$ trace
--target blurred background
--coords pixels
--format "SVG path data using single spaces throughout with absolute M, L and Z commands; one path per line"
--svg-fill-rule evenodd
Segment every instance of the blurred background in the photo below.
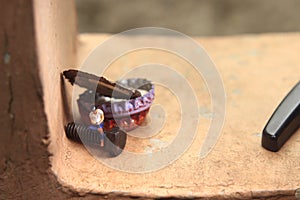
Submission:
M 80 32 L 118 33 L 129 29 L 148 26 L 163 27 L 173 29 L 189 35 L 210 36 L 243 34 L 248 33 L 287 32 L 295 32 L 300 30 L 300 0 L 203 0 L 125 0 L 76 0 L 78 16 L 78 28 Z

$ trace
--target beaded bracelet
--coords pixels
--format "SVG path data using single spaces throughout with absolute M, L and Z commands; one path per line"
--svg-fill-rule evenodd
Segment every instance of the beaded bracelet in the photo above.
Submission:
M 95 106 L 103 111 L 105 116 L 104 123 L 104 130 L 110 130 L 115 127 L 119 127 L 124 130 L 128 131 L 133 129 L 141 125 L 145 120 L 148 112 L 153 102 L 155 95 L 154 89 L 154 85 L 149 81 L 145 79 L 137 78 L 132 78 L 130 79 L 126 79 L 116 82 L 120 85 L 126 88 L 131 88 L 139 90 L 142 94 L 141 96 L 130 99 L 116 99 L 102 96 L 95 92 L 91 90 L 87 90 L 79 96 L 79 98 L 77 101 L 81 118 L 84 123 L 90 124 L 89 115 L 91 105 L 95 105 Z

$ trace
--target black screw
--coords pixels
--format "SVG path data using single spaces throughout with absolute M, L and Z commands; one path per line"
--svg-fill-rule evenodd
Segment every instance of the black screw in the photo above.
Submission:
M 68 123 L 65 127 L 65 130 L 67 138 L 72 140 L 76 142 L 83 143 L 83 142 L 92 143 L 100 143 L 100 134 L 96 131 L 94 131 L 88 128 L 86 125 L 78 124 L 71 122 L 72 123 Z
M 88 126 L 81 124 L 77 124 L 73 122 L 69 122 L 65 127 L 65 130 L 67 138 L 71 140 L 79 143 L 83 143 L 87 144 L 91 143 L 96 144 L 100 144 L 100 134 L 98 131 L 90 130 Z M 109 151 L 112 156 L 116 156 L 120 154 L 125 147 L 127 138 L 127 134 L 124 131 L 120 130 L 117 126 L 110 131 L 106 131 L 104 132 L 105 136 L 105 149 Z

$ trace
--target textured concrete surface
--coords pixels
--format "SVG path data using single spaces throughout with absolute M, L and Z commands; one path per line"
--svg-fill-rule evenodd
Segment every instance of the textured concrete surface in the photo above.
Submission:
M 44 20 L 48 15 L 43 16 L 39 13 L 35 16 L 34 8 L 41 9 L 37 12 L 48 13 L 52 8 L 48 6 L 41 8 L 43 3 L 56 6 L 58 1 L 36 1 L 40 5 L 34 5 L 35 1 L 31 0 L 25 2 L 21 0 L 11 1 L 1 0 L 0 27 L 0 49 L 1 53 L 0 72 L 0 87 L 1 91 L 0 104 L 0 193 L 0 199 L 60 199 L 73 196 L 64 192 L 50 171 L 49 154 L 47 150 L 48 127 L 47 118 L 44 109 L 44 103 L 43 96 L 45 91 L 39 73 L 41 69 L 53 69 L 57 67 L 56 58 L 57 53 L 49 45 L 49 43 L 54 43 L 54 38 L 49 38 L 50 35 L 54 37 L 53 31 L 55 24 L 43 24 Z M 40 53 L 36 48 L 37 44 L 40 47 L 47 47 L 50 52 L 43 56 L 48 56 L 48 61 L 39 63 Z M 43 40 L 36 41 L 36 33 L 40 36 L 47 37 L 46 42 Z M 45 28 L 36 27 L 34 20 L 37 16 L 39 23 Z M 58 36 L 60 34 L 59 30 L 55 30 Z M 58 92 L 61 85 L 58 84 Z M 55 47 L 62 46 L 62 44 Z
M 299 79 L 300 62 L 298 53 L 300 49 L 300 34 L 289 34 L 250 35 L 234 37 L 195 38 L 206 50 L 216 64 L 224 83 L 227 95 L 226 110 L 226 119 L 221 136 L 212 152 L 203 159 L 199 159 L 199 150 L 210 123 L 211 118 L 209 94 L 203 82 L 190 82 L 196 91 L 201 106 L 199 118 L 198 133 L 190 148 L 176 161 L 170 165 L 158 171 L 142 174 L 134 174 L 118 171 L 105 166 L 99 162 L 81 145 L 73 143 L 67 140 L 63 132 L 57 133 L 60 137 L 54 136 L 61 144 L 61 151 L 52 150 L 53 156 L 52 160 L 54 164 L 52 168 L 63 185 L 81 193 L 120 194 L 132 196 L 163 197 L 175 196 L 180 197 L 266 198 L 281 199 L 293 198 L 295 189 L 300 187 L 300 159 L 299 155 L 300 147 L 300 132 L 296 133 L 278 153 L 273 153 L 265 150 L 260 146 L 262 129 L 276 107 L 289 90 Z M 173 139 L 176 128 L 174 121 L 178 120 L 179 114 L 174 108 L 178 108 L 178 103 L 173 95 L 163 93 L 167 90 L 157 87 L 156 103 L 162 103 L 169 100 L 169 104 L 163 104 L 168 114 L 165 125 L 159 134 L 150 139 L 140 140 L 130 137 L 126 146 L 126 150 L 136 152 L 159 149 Z M 173 56 L 161 51 L 145 52 L 139 51 L 124 57 L 120 57 L 106 70 L 105 75 L 111 79 L 116 79 L 125 72 L 142 63 L 149 61 L 156 61 L 173 67 L 186 76 L 194 76 L 189 64 Z M 79 36 L 78 63 L 81 63 L 92 49 L 110 36 L 85 34 Z M 141 57 L 139 53 L 146 53 L 148 57 Z
M 72 49 L 75 45 L 74 10 L 68 10 L 74 5 L 72 1 L 65 1 L 60 5 L 61 0 L 38 1 L 25 1 L 20 0 L 12 1 L 0 0 L 2 7 L 0 22 L 0 50 L 2 54 L 0 65 L 0 87 L 1 91 L 0 102 L 0 199 L 82 199 L 79 195 L 60 185 L 50 169 L 50 154 L 47 148 L 49 144 L 49 131 L 54 132 L 50 124 L 56 123 L 53 118 L 61 123 L 56 128 L 64 129 L 62 124 L 63 114 L 58 112 L 61 101 L 58 100 L 61 90 L 59 73 L 61 65 L 69 65 L 75 62 L 75 55 Z M 98 199 L 102 196 L 86 195 L 85 199 Z M 46 115 L 49 107 L 51 102 L 52 116 Z M 73 32 L 73 41 L 69 35 L 68 31 Z M 69 29 L 57 29 L 63 25 Z M 63 24 L 62 15 L 67 25 Z M 52 141 L 52 145 L 60 144 Z M 44 97 L 49 99 L 44 102 Z
M 65 106 L 62 99 L 64 96 L 62 95 L 64 87 L 62 87 L 61 72 L 66 68 L 75 64 L 76 54 L 76 33 L 77 35 L 75 16 L 74 2 L 70 1 L 66 1 L 59 3 L 56 1 L 35 1 L 35 21 L 36 27 L 37 49 L 39 57 L 40 75 L 42 82 L 44 94 L 43 95 L 43 99 L 48 122 L 48 126 L 52 141 L 49 146 L 50 152 L 55 152 L 59 154 L 61 153 L 61 144 L 59 134 L 54 134 L 63 131 L 63 122 L 67 121 L 65 113 Z M 57 165 L 54 159 L 51 164 L 56 167 Z M 69 9 L 68 12 L 65 10 Z

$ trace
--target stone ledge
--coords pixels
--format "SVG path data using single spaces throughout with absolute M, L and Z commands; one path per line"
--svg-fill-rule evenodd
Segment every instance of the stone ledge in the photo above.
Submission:
M 300 142 L 299 130 L 278 153 L 269 152 L 260 147 L 261 137 L 260 133 L 268 119 L 278 104 L 290 89 L 299 79 L 300 64 L 298 53 L 300 49 L 300 33 L 287 34 L 247 35 L 243 36 L 204 38 L 193 38 L 205 48 L 212 59 L 216 64 L 223 80 L 227 95 L 226 110 L 226 119 L 221 137 L 212 152 L 204 159 L 199 159 L 199 150 L 210 122 L 209 118 L 202 115 L 198 127 L 198 134 L 192 145 L 183 156 L 172 164 L 158 171 L 144 174 L 131 174 L 114 170 L 101 164 L 88 153 L 83 146 L 68 141 L 62 131 L 61 138 L 57 139 L 61 146 L 58 153 L 55 149 L 50 149 L 53 154 L 52 160 L 53 170 L 62 184 L 80 193 L 118 194 L 127 196 L 160 197 L 208 197 L 245 198 L 260 197 L 285 199 L 294 195 L 294 190 L 300 187 L 300 164 L 299 160 Z M 80 63 L 94 47 L 109 37 L 111 35 L 84 34 L 79 36 L 78 63 Z M 112 65 L 104 75 L 115 80 L 119 75 L 116 67 L 122 64 L 126 70 L 142 62 L 132 55 L 134 59 L 120 60 Z M 164 58 L 165 54 L 159 52 L 148 59 L 159 59 L 169 65 L 184 69 L 185 64 L 173 62 Z M 161 133 L 161 141 L 166 137 L 171 137 L 173 122 L 177 119 L 170 117 Z M 204 108 L 209 111 L 209 94 L 206 88 L 199 88 L 198 98 L 201 98 Z M 148 145 L 147 141 L 141 144 L 129 137 L 127 146 L 128 150 L 141 150 Z M 163 90 L 158 90 L 157 101 L 164 101 L 159 96 Z M 176 101 L 172 101 L 169 109 L 177 106 Z M 197 86 L 198 82 L 191 85 Z

